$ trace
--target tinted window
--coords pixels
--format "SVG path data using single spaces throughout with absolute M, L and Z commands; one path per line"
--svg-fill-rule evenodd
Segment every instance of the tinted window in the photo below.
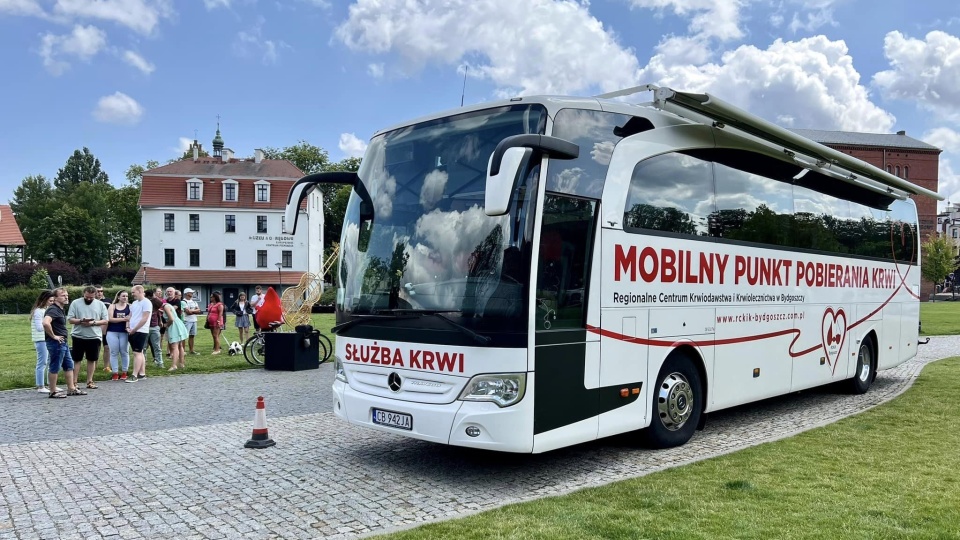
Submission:
M 691 235 L 704 235 L 707 231 L 708 216 L 715 212 L 712 163 L 686 154 L 672 153 L 653 157 L 638 163 L 634 169 L 624 211 L 624 228 L 647 229 Z
M 550 191 L 597 199 L 601 197 L 609 163 L 615 146 L 624 137 L 653 128 L 652 124 L 644 118 L 593 110 L 571 109 L 563 109 L 556 114 L 552 135 L 576 143 L 580 147 L 579 158 L 572 160 L 551 160 L 548 168 L 546 189 Z
M 773 172 L 777 171 L 752 171 L 752 167 L 769 158 L 761 156 L 737 153 L 721 154 L 727 162 L 716 161 L 714 168 L 716 191 L 716 203 L 719 227 L 715 229 L 723 238 L 779 245 L 790 245 L 791 226 L 794 210 L 792 185 L 779 179 L 766 176 L 761 172 Z

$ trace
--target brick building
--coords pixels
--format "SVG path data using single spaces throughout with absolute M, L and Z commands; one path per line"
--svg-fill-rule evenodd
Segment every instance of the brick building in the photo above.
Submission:
M 880 134 L 802 129 L 794 129 L 795 133 L 855 157 L 931 191 L 938 192 L 939 155 L 943 150 L 908 136 L 904 130 L 894 134 Z M 937 234 L 938 224 L 937 200 L 923 196 L 913 196 L 918 213 L 921 243 Z M 932 284 L 924 281 L 921 288 L 922 296 L 933 291 Z
M 8 205 L 0 205 L 0 272 L 5 271 L 7 262 L 19 262 L 24 261 L 24 254 L 25 242 L 20 229 L 10 206 Z

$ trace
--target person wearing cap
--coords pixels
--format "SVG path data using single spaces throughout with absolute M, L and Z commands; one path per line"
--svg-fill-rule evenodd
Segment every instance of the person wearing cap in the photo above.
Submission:
M 197 331 L 197 315 L 202 313 L 199 304 L 194 298 L 195 291 L 189 287 L 184 289 L 183 295 L 184 295 L 182 303 L 183 321 L 186 327 L 188 335 L 188 340 L 189 354 L 194 355 L 200 354 L 195 351 L 195 338 Z

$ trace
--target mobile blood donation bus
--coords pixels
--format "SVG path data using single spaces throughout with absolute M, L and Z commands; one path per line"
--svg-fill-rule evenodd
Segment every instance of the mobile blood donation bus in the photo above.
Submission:
M 374 134 L 357 173 L 332 172 L 305 176 L 289 192 L 285 222 L 293 232 L 302 199 L 319 183 L 347 184 L 353 187 L 343 222 L 337 283 L 334 412 L 349 423 L 439 443 L 512 452 L 541 452 L 633 430 L 651 447 L 671 447 L 687 442 L 709 412 L 829 383 L 840 383 L 854 393 L 866 393 L 878 371 L 898 365 L 917 354 L 920 283 L 917 213 L 910 195 L 940 196 L 891 174 L 763 120 L 707 94 L 692 94 L 649 85 L 593 98 L 527 97 L 467 107 L 398 125 Z M 652 102 L 634 105 L 615 98 L 640 91 L 652 92 Z

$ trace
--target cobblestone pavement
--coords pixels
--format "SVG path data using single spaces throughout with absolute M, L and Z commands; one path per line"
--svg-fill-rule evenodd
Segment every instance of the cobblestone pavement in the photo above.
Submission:
M 331 415 L 329 394 L 330 368 L 307 372 L 283 373 L 255 371 L 230 374 L 160 378 L 96 390 L 86 397 L 52 401 L 24 390 L 0 393 L 5 444 L 0 445 L 0 539 L 93 538 L 349 538 L 463 515 L 518 501 L 555 494 L 638 476 L 792 435 L 884 403 L 907 389 L 926 362 L 960 353 L 960 337 L 933 338 L 916 359 L 880 374 L 870 392 L 861 396 L 840 395 L 825 389 L 803 392 L 711 415 L 706 428 L 682 448 L 660 451 L 638 450 L 623 436 L 538 455 L 499 454 L 447 447 L 348 426 Z M 242 448 L 251 433 L 254 399 L 259 394 L 267 396 L 268 428 L 278 446 L 261 452 Z

